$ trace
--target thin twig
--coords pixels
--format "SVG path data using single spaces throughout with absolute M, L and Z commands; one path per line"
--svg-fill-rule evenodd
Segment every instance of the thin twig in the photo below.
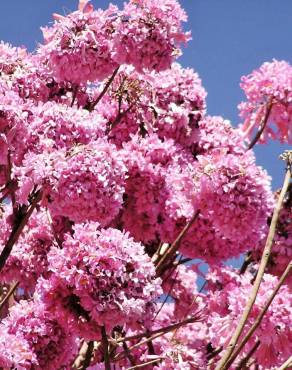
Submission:
M 163 255 L 158 261 L 156 266 L 157 276 L 161 276 L 164 272 L 165 268 L 165 263 L 169 261 L 168 260 L 172 259 L 179 248 L 180 244 L 180 243 L 190 228 L 198 217 L 200 213 L 200 210 L 197 210 L 191 220 L 188 223 L 181 232 L 176 239 L 166 251 Z
M 17 288 L 19 284 L 19 282 L 18 281 L 13 284 L 8 292 L 0 303 L 0 313 L 1 311 L 9 299 L 15 291 Z
M 60 248 L 62 247 L 62 243 L 58 236 L 58 235 L 54 226 L 54 225 L 51 214 L 48 208 L 46 208 L 46 213 L 47 219 L 49 224 L 54 237 L 56 242 Z
M 164 359 L 164 357 L 159 357 L 155 359 L 148 362 L 147 362 L 133 366 L 127 369 L 127 370 L 131 370 L 138 369 L 145 367 L 148 365 L 150 365 L 160 361 Z
M 17 241 L 19 237 L 27 223 L 31 215 L 36 207 L 38 203 L 41 199 L 42 195 L 41 191 L 38 191 L 35 195 L 33 200 L 30 206 L 27 210 L 25 214 L 22 216 L 13 229 L 7 242 L 1 253 L 0 258 L 0 271 L 2 270 L 11 252 L 14 245 Z
M 286 268 L 274 290 L 270 297 L 265 304 L 251 327 L 248 331 L 243 339 L 229 359 L 226 364 L 225 368 L 228 369 L 234 361 L 244 346 L 248 341 L 251 337 L 257 328 L 260 324 L 264 316 L 276 295 L 280 289 L 292 269 L 292 261 L 290 261 L 290 262 Z
M 283 370 L 287 369 L 292 366 L 292 356 L 289 356 L 291 357 L 276 370 Z
M 254 303 L 268 262 L 271 252 L 279 216 L 285 196 L 289 186 L 291 178 L 291 162 L 292 152 L 287 152 L 285 158 L 287 161 L 287 166 L 286 173 L 282 189 L 277 202 L 276 206 L 274 210 L 272 219 L 264 250 L 262 256 L 260 264 L 258 271 L 251 293 L 241 317 L 237 326 L 222 357 L 217 366 L 216 370 L 226 369 L 225 365 L 232 354 L 242 332 L 244 328 L 246 322 L 251 311 Z
M 12 168 L 11 153 L 9 149 L 8 154 L 8 167 L 7 182 L 8 184 L 12 182 Z M 11 190 L 11 198 L 13 209 L 15 209 L 16 200 L 15 197 L 15 191 Z
M 158 333 L 162 333 L 165 334 L 177 328 L 178 327 L 192 323 L 193 323 L 199 320 L 199 316 L 195 316 L 190 318 L 189 318 L 171 325 L 164 327 L 158 329 L 153 331 L 146 331 L 142 333 L 135 335 L 122 338 L 118 339 L 117 342 L 118 343 L 126 341 L 130 341 L 143 338 L 144 337 L 146 337 L 150 335 L 154 335 Z
M 131 351 L 135 348 L 139 347 L 144 344 L 146 344 L 150 341 L 154 341 L 153 340 L 170 332 L 178 327 L 189 324 L 200 320 L 199 319 L 198 317 L 193 317 L 188 319 L 172 325 L 153 331 L 150 332 L 148 331 L 142 334 L 139 334 L 134 336 L 123 338 L 117 340 L 117 343 L 125 341 L 129 341 L 137 339 L 140 339 L 144 337 L 148 338 L 144 340 L 137 343 L 133 345 L 129 348 L 129 351 Z M 125 356 L 125 352 L 120 352 L 122 353 L 118 353 L 114 358 L 114 362 L 118 361 Z M 152 335 L 150 337 L 146 337 L 150 335 Z
M 273 104 L 272 100 L 270 100 L 267 106 L 265 114 L 261 123 L 260 128 L 254 138 L 250 144 L 249 143 L 248 150 L 249 150 L 253 148 L 260 138 L 267 124 L 271 111 Z
M 244 261 L 239 271 L 239 274 L 242 275 L 243 275 L 252 261 L 253 260 L 252 256 L 252 252 L 249 251 L 245 256 Z
M 110 360 L 109 351 L 109 345 L 108 338 L 106 332 L 105 326 L 102 326 L 101 330 L 102 336 L 103 351 L 104 355 L 105 370 L 111 370 Z
M 107 82 L 104 87 L 104 88 L 100 94 L 95 101 L 91 103 L 89 109 L 87 109 L 91 112 L 100 101 L 106 93 L 114 79 L 118 72 L 119 68 L 118 66 L 114 71 L 112 75 Z
M 111 124 L 107 133 L 109 134 L 110 131 L 114 129 L 123 117 L 133 108 L 134 104 L 134 103 L 130 105 L 129 106 L 129 107 L 122 112 L 118 113 L 117 117 L 115 119 Z
M 221 351 L 222 353 L 223 347 L 221 346 L 219 347 L 214 349 L 211 353 L 207 354 L 208 365 L 212 364 L 211 363 L 211 360 L 215 358 Z
M 132 366 L 135 366 L 136 364 L 134 358 L 131 353 L 126 342 L 123 342 L 123 347 L 125 354 L 129 361 Z
M 240 370 L 245 369 L 248 363 L 248 362 L 257 350 L 261 342 L 258 339 L 255 344 L 250 350 L 245 357 L 241 360 L 239 364 L 236 368 L 236 370 Z
M 155 320 L 163 308 L 167 301 L 174 287 L 179 271 L 177 270 L 172 282 L 170 286 L 166 296 L 162 303 L 153 320 L 155 321 Z M 175 271 L 178 265 L 179 264 L 175 265 L 164 281 L 167 281 L 172 275 Z M 179 260 L 180 262 L 183 256 L 181 255 Z

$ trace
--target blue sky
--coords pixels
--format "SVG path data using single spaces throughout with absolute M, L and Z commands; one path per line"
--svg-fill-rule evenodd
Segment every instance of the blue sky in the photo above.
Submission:
M 221 115 L 231 120 L 235 126 L 239 121 L 237 110 L 237 105 L 243 98 L 239 85 L 240 77 L 258 67 L 265 61 L 270 61 L 274 58 L 292 63 L 292 0 L 180 0 L 189 15 L 189 21 L 185 28 L 192 30 L 193 40 L 185 50 L 180 62 L 185 66 L 192 66 L 200 75 L 204 85 L 208 92 L 208 110 L 209 114 Z M 25 45 L 32 51 L 42 39 L 40 26 L 48 24 L 52 19 L 51 14 L 54 12 L 62 14 L 76 9 L 78 0 L 44 0 L 38 2 L 34 0 L 11 0 L 1 2 L 0 25 L 0 39 L 15 45 Z M 287 147 L 276 143 L 266 146 L 262 146 L 256 149 L 258 163 L 265 167 L 273 177 L 273 186 L 278 187 L 282 182 L 282 177 L 284 166 L 278 159 L 279 154 Z M 106 7 L 110 1 L 102 0 L 93 0 L 92 3 L 97 7 Z M 122 1 L 112 1 L 118 5 L 122 5 Z

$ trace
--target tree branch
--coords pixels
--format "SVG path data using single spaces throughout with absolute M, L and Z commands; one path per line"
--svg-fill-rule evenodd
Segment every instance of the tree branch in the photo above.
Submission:
M 27 210 L 24 215 L 22 215 L 14 227 L 6 244 L 1 253 L 0 258 L 0 273 L 3 268 L 11 252 L 14 245 L 17 241 L 19 237 L 27 223 L 36 206 L 41 199 L 42 195 L 42 191 L 38 191 L 35 195 L 30 206 Z
M 272 100 L 271 99 L 267 106 L 265 114 L 262 121 L 259 129 L 257 133 L 251 143 L 249 144 L 248 149 L 249 150 L 253 148 L 260 138 L 267 124 L 271 111 L 273 104 Z
M 116 343 L 118 343 L 126 341 L 131 341 L 136 339 L 140 339 L 144 337 L 148 337 L 146 339 L 137 343 L 133 345 L 129 348 L 129 352 L 135 348 L 139 347 L 144 344 L 146 344 L 150 341 L 151 341 L 172 331 L 184 325 L 185 325 L 199 321 L 199 317 L 195 317 L 189 318 L 178 323 L 162 328 L 158 329 L 154 331 L 147 331 L 141 334 L 138 334 L 133 336 L 122 338 L 117 340 Z M 118 361 L 126 355 L 126 353 L 124 352 L 120 352 L 115 356 L 114 361 L 114 362 Z
M 143 368 L 147 366 L 148 365 L 155 364 L 153 363 L 159 362 L 164 359 L 163 357 L 159 357 L 155 359 L 148 362 L 147 362 L 133 366 L 127 369 L 127 370 L 131 370 Z
M 290 357 L 285 363 L 280 366 L 277 370 L 283 370 L 288 369 L 291 365 L 292 367 L 292 356 L 290 356 Z
M 100 94 L 95 101 L 93 101 L 90 105 L 88 110 L 91 112 L 100 101 L 106 93 L 114 79 L 118 72 L 119 71 L 119 67 L 117 67 L 114 71 L 112 75 L 107 82 L 104 87 L 104 88 Z
M 161 276 L 164 273 L 165 269 L 165 264 L 174 257 L 175 257 L 175 253 L 178 251 L 180 244 L 182 240 L 189 230 L 190 228 L 198 217 L 200 213 L 200 210 L 197 210 L 191 220 L 188 223 L 181 232 L 176 239 L 171 245 L 165 252 L 160 259 L 157 260 L 157 267 L 156 265 L 157 276 Z
M 247 354 L 240 362 L 236 370 L 241 370 L 246 368 L 249 360 L 250 360 L 253 355 L 257 350 L 261 342 L 258 340 L 255 344 L 250 350 Z
M 0 313 L 1 311 L 9 299 L 15 291 L 17 288 L 19 284 L 19 282 L 18 281 L 13 284 L 8 292 L 0 303 Z
M 109 351 L 109 344 L 106 332 L 105 326 L 103 325 L 101 329 L 102 337 L 103 350 L 104 356 L 105 370 L 111 370 L 110 360 Z

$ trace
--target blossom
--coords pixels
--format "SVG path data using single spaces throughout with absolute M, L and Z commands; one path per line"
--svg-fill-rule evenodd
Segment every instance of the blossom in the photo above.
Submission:
M 114 33 L 113 41 L 114 53 L 113 58 L 120 64 L 132 64 L 138 72 L 142 73 L 154 70 L 158 72 L 169 68 L 176 56 L 180 54 L 178 48 L 181 43 L 186 43 L 190 38 L 188 33 L 183 32 L 181 23 L 187 20 L 186 15 L 176 0 L 162 2 L 164 3 L 151 0 L 133 1 L 126 3 L 121 15 L 116 22 L 116 26 L 117 32 Z
M 52 27 L 46 27 L 42 29 L 44 37 L 45 45 L 41 46 L 39 50 L 39 55 L 44 55 L 47 59 L 53 75 L 57 82 L 68 81 L 76 85 L 84 84 L 89 81 L 102 80 L 110 75 L 118 65 L 112 58 L 112 37 L 113 27 L 112 23 L 117 10 L 115 6 L 111 6 L 105 11 L 100 10 L 84 12 L 82 10 L 71 13 L 65 17 L 61 16 L 57 17 Z
M 98 326 L 105 325 L 108 330 L 117 325 L 121 325 L 143 319 L 148 311 L 153 311 L 153 302 L 160 293 L 160 280 L 155 278 L 155 269 L 150 259 L 145 253 L 141 244 L 136 242 L 126 234 L 112 228 L 99 230 L 99 225 L 94 223 L 88 223 L 84 225 L 74 225 L 74 236 L 66 234 L 62 248 L 52 247 L 48 255 L 50 275 L 48 289 L 42 289 L 40 284 L 39 290 L 44 297 L 45 301 L 54 308 L 54 296 L 59 295 L 64 303 L 64 310 L 69 305 L 70 297 L 76 297 L 82 310 L 88 313 L 89 317 L 95 322 L 95 330 L 98 331 Z
M 51 152 L 57 149 L 66 149 L 68 150 L 77 145 L 84 145 L 96 140 L 104 136 L 106 123 L 103 117 L 91 113 L 86 110 L 78 109 L 74 107 L 72 108 L 62 104 L 48 102 L 44 104 L 40 104 L 32 109 L 32 117 L 30 118 L 28 140 L 26 149 L 36 153 L 41 153 L 45 151 Z
M 242 77 L 242 81 L 241 86 L 246 96 L 247 100 L 239 105 L 240 114 L 245 120 L 242 128 L 247 137 L 253 135 L 254 129 L 259 129 L 259 126 L 263 124 L 264 117 L 267 115 L 267 124 L 261 137 L 261 143 L 267 142 L 268 138 L 281 140 L 279 141 L 292 143 L 291 124 L 292 102 L 292 66 L 287 62 L 274 60 L 271 62 L 265 62 L 259 69 L 254 71 L 249 75 Z M 272 107 L 269 113 L 269 106 Z
M 55 318 L 51 316 L 40 301 L 22 301 L 10 308 L 10 315 L 1 322 L 1 336 L 0 345 L 1 351 L 0 362 L 1 366 L 12 366 L 17 369 L 29 369 L 33 368 L 38 369 L 53 370 L 68 365 L 77 352 L 77 345 L 76 338 L 57 322 Z
M 22 104 L 21 100 L 18 95 L 11 90 L 7 91 L 4 87 L 3 95 L 0 91 L 0 165 L 7 166 L 9 161 L 16 164 L 21 163 L 26 149 L 25 141 L 27 134 L 27 123 L 29 115 L 29 110 L 30 106 Z M 9 153 L 10 159 L 8 157 L 8 151 Z
M 124 155 L 126 166 L 128 170 L 125 188 L 125 201 L 122 216 L 123 227 L 131 233 L 136 239 L 147 243 L 159 240 L 166 242 L 172 242 L 176 237 L 180 231 L 181 224 L 185 223 L 185 218 L 189 219 L 193 216 L 195 198 L 196 194 L 195 184 L 192 179 L 193 175 L 193 168 L 190 161 L 192 160 L 190 153 L 186 152 L 179 146 L 174 145 L 172 140 L 161 141 L 156 135 L 150 135 L 144 139 L 136 137 L 130 142 L 124 145 Z
M 195 149 L 196 154 L 211 154 L 222 150 L 226 150 L 226 154 L 242 155 L 246 150 L 244 142 L 244 136 L 240 129 L 233 128 L 230 122 L 219 116 L 208 116 L 198 121 L 198 134 L 199 138 L 196 144 Z
M 153 98 L 150 105 L 153 112 L 153 129 L 161 139 L 170 138 L 183 146 L 191 147 L 197 142 L 199 133 L 198 124 L 205 114 L 206 108 L 206 92 L 197 73 L 189 68 L 183 68 L 177 63 L 173 63 L 169 70 L 158 73 L 152 73 L 148 78 L 149 82 L 153 86 L 152 91 Z M 150 115 L 151 110 L 144 113 L 146 117 Z
M 5 75 L 4 79 L 5 79 L 9 80 L 9 76 L 13 75 L 13 74 L 19 67 L 21 65 L 22 59 L 26 57 L 27 53 L 26 49 L 22 47 L 14 47 L 9 44 L 2 41 L 0 41 L 0 63 L 1 79 L 3 79 L 3 73 Z
M 19 177 L 19 185 L 18 197 L 19 201 L 23 203 L 27 202 L 27 198 L 34 185 L 42 186 L 44 192 L 43 196 L 46 200 L 53 215 L 56 216 L 64 216 L 75 222 L 94 221 L 98 221 L 104 226 L 110 223 L 118 213 L 123 201 L 125 174 L 126 169 L 114 145 L 108 143 L 104 140 L 100 139 L 85 146 L 76 146 L 67 152 L 61 150 L 43 154 L 35 155 L 31 153 L 27 155 L 23 165 L 15 171 L 15 175 Z
M 200 207 L 202 214 L 209 218 L 216 228 L 217 227 L 222 235 L 235 241 L 239 242 L 249 234 L 255 243 L 260 237 L 265 230 L 267 218 L 273 206 L 274 202 L 270 186 L 270 178 L 263 169 L 255 165 L 255 159 L 251 152 L 238 156 L 232 154 L 226 155 L 223 151 L 223 155 L 203 156 L 199 156 L 198 159 L 202 167 L 202 174 L 199 179 L 201 186 L 201 192 Z
M 269 309 L 263 318 L 253 337 L 245 346 L 241 355 L 247 354 L 254 345 L 257 340 L 260 340 L 260 344 L 254 355 L 252 356 L 263 369 L 268 369 L 280 366 L 290 355 L 289 344 L 292 338 L 291 325 L 291 308 L 292 300 L 291 293 L 287 286 L 282 286 L 279 293 L 274 299 Z M 209 335 L 212 345 L 216 348 L 227 344 L 240 316 L 245 306 L 252 287 L 252 275 L 248 273 L 240 277 L 234 278 L 234 271 L 226 267 L 223 271 L 223 280 L 221 277 L 222 273 L 218 270 L 211 274 L 217 274 L 217 289 L 209 293 L 209 300 L 210 309 L 208 317 Z M 271 275 L 265 274 L 264 278 L 252 310 L 247 322 L 247 327 L 252 325 L 277 284 L 277 279 Z M 230 275 L 229 280 L 226 275 Z M 243 331 L 246 333 L 247 328 Z

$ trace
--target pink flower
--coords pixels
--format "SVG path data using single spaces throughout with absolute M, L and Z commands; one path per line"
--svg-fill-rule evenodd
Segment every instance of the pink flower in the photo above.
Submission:
M 28 153 L 22 166 L 15 171 L 15 176 L 19 176 L 19 185 L 18 198 L 21 203 L 27 202 L 27 198 L 34 185 L 42 186 L 44 193 L 44 199 L 48 204 L 51 211 L 54 216 L 64 216 L 75 222 L 95 221 L 99 222 L 104 226 L 109 224 L 118 213 L 123 201 L 125 174 L 126 169 L 120 156 L 115 146 L 106 142 L 107 141 L 101 139 L 84 146 L 76 146 L 66 153 L 63 149 L 55 152 L 36 155 Z
M 113 20 L 118 8 L 111 5 L 108 10 L 104 11 L 100 10 L 87 12 L 77 11 L 69 14 L 65 17 L 58 17 L 51 28 L 43 28 L 45 45 L 40 47 L 39 53 L 47 58 L 50 67 L 54 76 L 58 82 L 68 81 L 78 85 L 91 81 L 102 80 L 110 75 L 118 65 L 112 58 L 112 46 Z
M 106 123 L 103 117 L 95 113 L 90 113 L 86 110 L 74 108 L 52 102 L 48 102 L 44 104 L 40 104 L 32 109 L 32 115 L 30 118 L 28 140 L 27 145 L 27 149 L 35 153 L 41 153 L 45 151 L 52 152 L 58 149 L 69 149 L 81 144 L 85 145 L 102 137 L 105 135 Z
M 21 301 L 11 308 L 9 316 L 2 321 L 1 326 L 1 335 L 0 346 L 1 350 L 0 361 L 1 366 L 12 366 L 17 369 L 36 369 L 53 370 L 70 364 L 78 350 L 76 338 L 57 322 L 55 318 L 51 316 L 40 300 L 34 301 Z
M 120 64 L 131 64 L 141 73 L 153 70 L 157 71 L 161 71 L 169 68 L 172 62 L 181 52 L 177 49 L 182 42 L 186 43 L 190 38 L 188 33 L 183 32 L 181 23 L 187 20 L 184 12 L 176 0 L 166 1 L 163 3 L 151 0 L 126 3 L 123 10 L 115 23 L 116 31 L 113 36 L 113 58 Z
M 48 255 L 50 276 L 49 283 L 41 283 L 38 289 L 53 310 L 55 300 L 51 298 L 58 296 L 63 302 L 63 310 L 69 310 L 72 297 L 88 315 L 95 325 L 95 332 L 100 336 L 99 326 L 105 325 L 108 330 L 117 325 L 122 325 L 127 322 L 133 325 L 135 321 L 143 319 L 149 313 L 153 312 L 155 299 L 160 295 L 160 280 L 155 278 L 155 269 L 150 259 L 145 253 L 141 244 L 133 241 L 129 236 L 115 229 L 99 230 L 99 225 L 92 223 L 84 225 L 75 225 L 73 236 L 66 235 L 62 249 L 55 247 L 51 249 Z
M 229 341 L 231 333 L 233 332 L 245 306 L 252 286 L 252 280 L 253 276 L 249 273 L 239 277 L 235 275 L 233 270 L 227 267 L 221 272 L 217 269 L 217 290 L 213 288 L 209 295 L 208 301 L 210 310 L 208 315 L 209 337 L 214 348 L 225 344 Z M 280 292 L 276 296 L 252 339 L 245 345 L 242 356 L 248 353 L 258 339 L 261 344 L 253 356 L 264 370 L 280 366 L 290 355 L 290 345 L 292 338 L 291 326 L 292 298 L 290 290 L 285 285 L 280 288 Z M 266 302 L 277 283 L 277 279 L 269 274 L 265 274 L 264 280 L 261 286 L 250 316 L 248 320 L 248 325 L 244 332 L 250 327 Z M 229 280 L 227 277 L 228 273 L 230 276 Z
M 290 64 L 284 61 L 273 60 L 272 62 L 266 62 L 257 70 L 253 71 L 250 75 L 242 77 L 242 81 L 241 86 L 245 93 L 248 101 L 244 102 L 239 105 L 240 114 L 245 120 L 242 128 L 246 136 L 250 137 L 254 134 L 254 130 L 258 129 L 267 111 L 269 105 L 272 105 L 271 111 L 269 115 L 267 125 L 261 137 L 261 143 L 267 142 L 268 138 L 281 140 L 279 141 L 292 143 L 291 121 L 292 111 L 292 68 Z

